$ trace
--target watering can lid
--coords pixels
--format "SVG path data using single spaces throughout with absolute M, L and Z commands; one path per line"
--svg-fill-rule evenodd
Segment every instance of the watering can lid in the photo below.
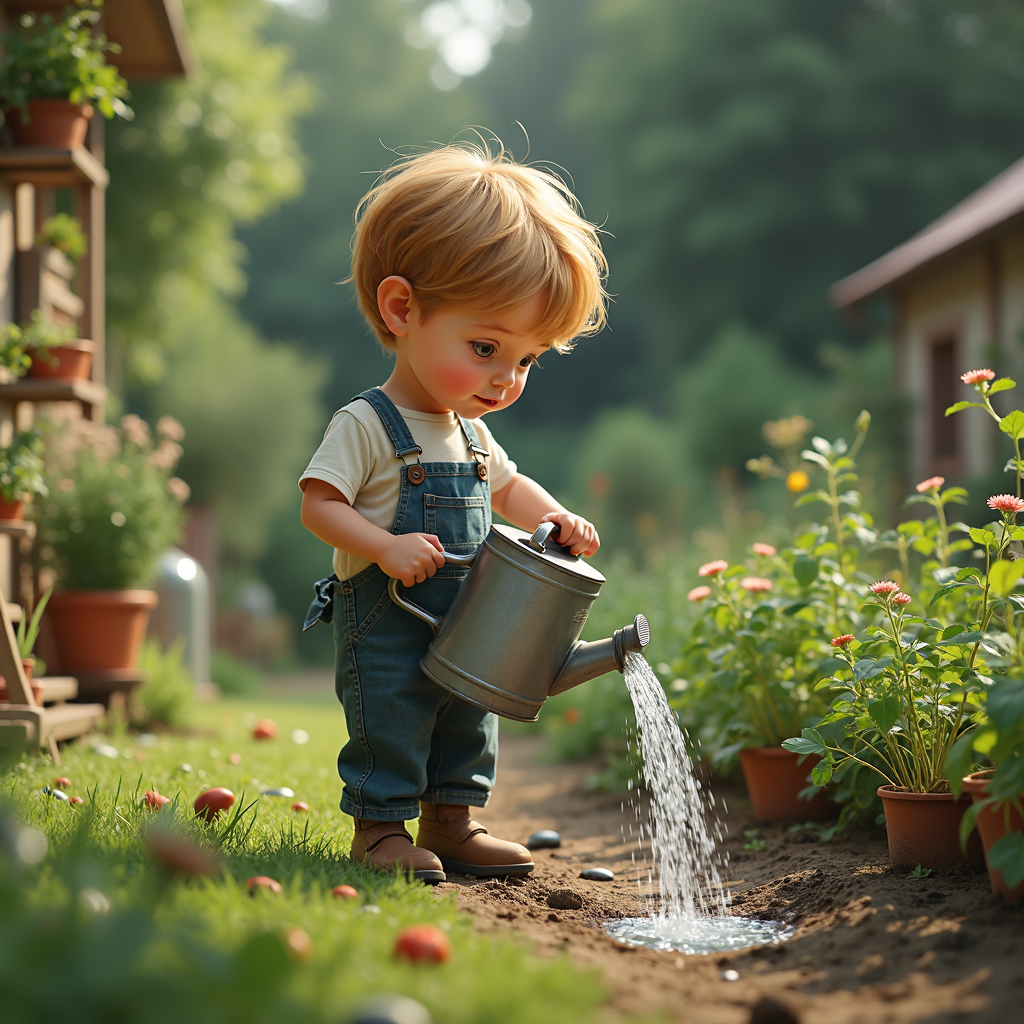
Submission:
M 493 524 L 492 531 L 511 543 L 516 551 L 524 553 L 575 577 L 592 581 L 601 584 L 606 582 L 606 578 L 582 558 L 571 554 L 568 550 L 550 539 L 550 534 L 558 529 L 556 524 L 543 523 L 533 535 L 519 529 L 501 524 Z

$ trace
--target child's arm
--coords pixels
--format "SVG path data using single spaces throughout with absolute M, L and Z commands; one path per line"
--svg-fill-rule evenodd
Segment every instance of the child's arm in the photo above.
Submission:
M 390 577 L 397 578 L 407 587 L 434 575 L 438 567 L 444 564 L 443 548 L 437 536 L 421 533 L 394 535 L 372 524 L 352 508 L 342 493 L 326 481 L 313 478 L 306 480 L 301 507 L 301 520 L 304 526 L 320 539 L 331 546 L 377 564 Z
M 559 502 L 534 480 L 517 472 L 507 485 L 491 495 L 492 509 L 511 523 L 523 529 L 534 531 L 540 523 L 548 521 L 559 523 L 560 529 L 557 542 L 570 549 L 573 554 L 590 556 L 598 550 L 600 542 L 596 528 L 582 517 L 568 511 Z

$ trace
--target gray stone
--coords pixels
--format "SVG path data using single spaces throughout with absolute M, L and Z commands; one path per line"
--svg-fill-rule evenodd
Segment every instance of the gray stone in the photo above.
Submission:
M 69 796 L 59 789 L 48 789 L 48 795 L 54 799 L 65 802 L 69 801 Z
M 531 850 L 549 848 L 559 848 L 561 845 L 561 838 L 558 832 L 551 830 L 542 830 L 531 835 L 526 844 L 527 848 Z
M 552 891 L 547 898 L 547 903 L 549 907 L 558 910 L 576 910 L 581 909 L 584 903 L 583 896 L 576 890 L 569 888 L 561 888 Z
M 612 871 L 606 868 L 587 868 L 580 872 L 580 878 L 593 881 L 608 882 L 614 880 L 614 875 Z
M 722 980 L 729 982 L 739 981 L 739 972 L 733 969 L 721 971 L 721 976 Z
M 291 798 L 295 796 L 294 792 L 291 788 L 285 787 L 279 787 L 275 788 L 266 788 L 261 791 L 261 795 L 270 797 Z
M 350 1024 L 432 1024 L 432 1019 L 426 1008 L 418 1002 L 410 998 L 402 996 L 386 996 L 372 999 L 361 1004 L 357 1007 L 353 1016 L 348 1019 Z

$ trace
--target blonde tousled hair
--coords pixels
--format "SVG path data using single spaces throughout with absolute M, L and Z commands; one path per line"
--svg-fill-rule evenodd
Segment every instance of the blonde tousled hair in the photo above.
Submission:
M 358 205 L 352 249 L 352 275 L 360 309 L 384 348 L 393 350 L 396 342 L 378 310 L 377 291 L 380 282 L 394 274 L 408 279 L 425 318 L 447 305 L 499 313 L 539 293 L 546 293 L 545 311 L 537 331 L 560 351 L 568 351 L 577 337 L 595 334 L 605 325 L 607 294 L 603 286 L 608 271 L 597 228 L 583 218 L 579 202 L 565 182 L 551 172 L 514 162 L 499 144 L 495 153 L 485 144 L 459 142 L 401 159 L 384 172 Z

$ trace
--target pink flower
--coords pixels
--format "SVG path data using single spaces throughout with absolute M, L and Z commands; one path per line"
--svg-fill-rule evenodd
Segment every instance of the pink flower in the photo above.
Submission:
M 712 595 L 712 591 L 711 586 L 701 585 L 690 590 L 687 596 L 687 600 L 694 602 L 702 601 Z
M 719 559 L 701 565 L 698 571 L 699 577 L 712 577 L 717 575 L 729 568 L 726 560 Z
M 148 447 L 151 439 L 148 425 L 138 416 L 134 414 L 128 414 L 121 418 L 121 427 L 127 440 L 138 447 Z
M 984 368 L 968 371 L 961 375 L 961 379 L 965 384 L 974 385 L 993 380 L 996 374 L 990 369 Z
M 855 640 L 855 636 L 851 634 L 844 634 L 831 639 L 831 645 L 838 648 L 841 647 L 845 647 Z
M 999 494 L 988 498 L 987 505 L 991 508 L 1006 514 L 1013 514 L 1024 511 L 1024 499 L 1018 498 L 1009 494 Z
M 760 556 L 767 557 L 773 556 L 777 553 L 777 549 L 773 546 L 768 544 L 757 542 L 752 545 L 752 549 L 755 554 Z
M 183 504 L 189 499 L 191 492 L 189 485 L 180 478 L 174 477 L 167 481 L 167 490 L 175 500 Z
M 740 585 L 746 590 L 753 593 L 766 592 L 773 589 L 773 582 L 769 579 L 758 577 L 746 577 L 741 580 Z
M 874 594 L 880 596 L 890 596 L 900 592 L 900 586 L 893 581 L 880 581 L 871 585 L 868 589 Z
M 151 452 L 150 457 L 151 464 L 159 470 L 166 471 L 172 470 L 183 454 L 183 450 L 179 444 L 169 440 L 163 440 L 157 448 Z
M 930 490 L 941 488 L 945 482 L 945 478 L 941 476 L 934 476 L 919 483 L 916 487 L 917 493 L 923 493 Z
M 912 600 L 911 596 L 903 592 L 899 592 L 893 596 L 892 600 L 894 604 L 902 606 L 909 604 Z
M 156 431 L 159 436 L 175 442 L 179 442 L 183 440 L 185 435 L 185 431 L 181 424 L 177 420 L 170 416 L 165 415 L 159 419 L 156 425 Z

